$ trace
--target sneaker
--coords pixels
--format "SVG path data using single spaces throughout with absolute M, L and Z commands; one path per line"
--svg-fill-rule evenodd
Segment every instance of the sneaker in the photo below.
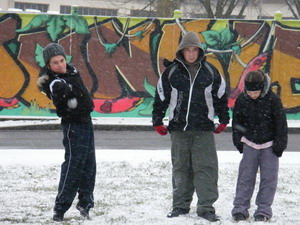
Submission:
M 242 213 L 237 213 L 233 215 L 233 217 L 234 221 L 238 222 L 239 221 L 244 221 L 248 218 Z
M 261 215 L 255 215 L 254 217 L 254 221 L 260 221 L 265 222 L 269 220 L 270 219 L 265 216 Z
M 199 215 L 199 216 L 211 222 L 219 221 L 219 219 L 214 212 L 206 212 Z
M 177 217 L 180 215 L 186 214 L 189 213 L 189 210 L 180 208 L 174 208 L 172 211 L 167 214 L 167 216 L 168 218 Z
M 64 213 L 59 212 L 55 211 L 53 216 L 53 220 L 57 222 L 59 222 L 63 221 L 64 217 Z
M 81 216 L 87 219 L 90 219 L 89 214 L 89 209 L 85 208 L 84 208 L 78 204 L 76 206 L 77 211 L 78 209 L 79 211 Z

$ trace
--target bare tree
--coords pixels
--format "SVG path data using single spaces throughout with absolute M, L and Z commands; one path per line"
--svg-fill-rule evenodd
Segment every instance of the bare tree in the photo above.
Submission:
M 296 19 L 299 19 L 300 13 L 300 0 L 286 0 L 286 2 L 293 15 Z
M 136 0 L 107 0 L 110 4 L 117 8 L 122 8 L 131 9 L 127 6 L 130 4 L 134 4 L 138 2 L 141 7 L 135 16 L 151 16 L 172 18 L 173 16 L 174 10 L 182 8 L 179 6 L 187 5 L 193 2 L 194 5 L 198 5 L 205 10 L 204 15 L 205 13 L 207 18 L 230 18 L 234 10 L 238 8 L 239 10 L 238 15 L 234 15 L 238 18 L 243 18 L 243 14 L 248 5 L 258 0 L 147 0 L 140 1 Z M 86 0 L 92 2 L 100 2 L 103 0 Z M 300 0 L 285 0 L 288 1 L 300 1 Z
M 173 17 L 174 10 L 176 9 L 180 9 L 180 0 L 157 0 L 156 2 L 157 16 L 160 17 L 169 17 L 169 18 Z
M 253 2 L 255 0 L 217 0 L 215 5 L 212 4 L 213 1 L 209 0 L 197 0 L 204 8 L 207 14 L 208 19 L 209 18 L 229 18 L 232 16 L 233 10 L 237 7 L 238 3 L 240 5 L 241 4 L 238 15 L 235 17 L 239 18 L 243 18 L 243 14 L 245 10 L 249 3 Z

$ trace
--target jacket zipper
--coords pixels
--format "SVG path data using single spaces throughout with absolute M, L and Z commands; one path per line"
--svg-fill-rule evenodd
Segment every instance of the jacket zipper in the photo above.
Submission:
M 199 72 L 201 68 L 201 62 L 199 68 L 200 69 L 198 69 L 194 78 L 192 82 L 192 78 L 191 75 L 189 71 L 185 65 L 185 64 L 181 62 L 187 71 L 189 75 L 190 79 L 190 87 L 189 96 L 188 105 L 186 117 L 186 124 L 183 130 L 184 131 L 186 131 L 186 129 L 189 124 L 188 125 L 188 120 L 190 108 L 190 104 L 192 96 L 193 89 L 194 83 L 195 80 L 198 75 Z

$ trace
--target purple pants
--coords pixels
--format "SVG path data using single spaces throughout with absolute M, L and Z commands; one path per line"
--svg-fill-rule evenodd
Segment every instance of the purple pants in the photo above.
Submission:
M 250 208 L 250 202 L 254 191 L 258 169 L 260 169 L 260 178 L 259 189 L 256 198 L 256 202 L 257 208 L 253 216 L 262 215 L 268 218 L 272 218 L 272 211 L 271 206 L 273 202 L 276 191 L 278 178 L 279 159 L 272 151 L 272 147 L 267 148 L 265 149 L 257 150 L 245 144 L 244 143 L 243 150 L 243 157 L 240 163 L 239 167 L 239 171 L 237 184 L 236 189 L 236 195 L 233 203 L 234 207 L 232 210 L 232 215 L 239 213 L 243 213 L 247 217 L 249 217 L 248 209 Z

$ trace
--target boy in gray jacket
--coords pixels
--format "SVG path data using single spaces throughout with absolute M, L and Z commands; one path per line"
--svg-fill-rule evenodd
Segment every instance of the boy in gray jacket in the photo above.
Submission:
M 218 221 L 213 204 L 218 198 L 218 162 L 213 132 L 218 133 L 222 132 L 225 128 L 229 121 L 229 117 L 227 103 L 227 96 L 225 92 L 225 83 L 222 77 L 214 66 L 206 61 L 205 54 L 197 34 L 194 32 L 188 32 L 183 37 L 178 47 L 175 60 L 170 66 L 168 66 L 160 78 L 157 85 L 155 100 L 153 107 L 153 115 L 152 120 L 155 130 L 161 135 L 165 135 L 170 131 L 172 144 L 171 151 L 173 169 L 172 173 L 173 191 L 173 209 L 167 216 L 172 218 L 189 212 L 194 191 L 196 191 L 198 199 L 197 208 L 197 214 L 201 217 L 210 221 Z M 168 107 L 170 111 L 168 129 L 162 122 Z M 214 121 L 215 114 L 219 117 L 219 125 L 215 128 Z

